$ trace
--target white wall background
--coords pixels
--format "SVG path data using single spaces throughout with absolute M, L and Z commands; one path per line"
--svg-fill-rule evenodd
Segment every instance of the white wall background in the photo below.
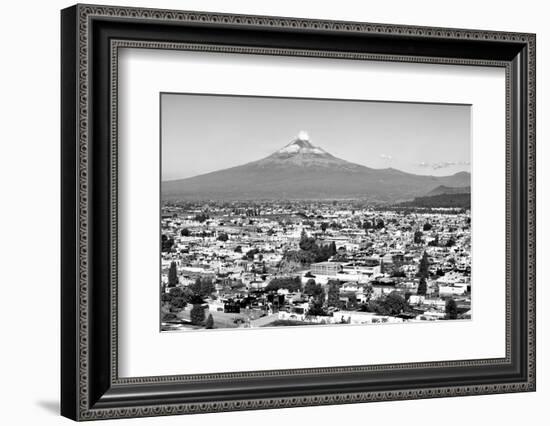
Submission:
M 68 420 L 58 416 L 59 392 L 59 131 L 59 10 L 73 3 L 65 1 L 53 0 L 47 2 L 31 1 L 11 2 L 2 5 L 0 85 L 0 183 L 2 204 L 0 210 L 0 320 L 2 342 L 0 353 L 0 422 L 7 425 L 28 424 L 69 424 Z M 326 2 L 299 0 L 212 0 L 106 1 L 102 4 L 112 4 L 180 9 L 437 26 L 533 32 L 537 33 L 538 181 L 538 321 L 538 391 L 534 393 L 395 402 L 202 415 L 196 416 L 108 421 L 101 424 L 170 424 L 205 425 L 224 424 L 255 425 L 290 425 L 313 422 L 318 425 L 331 425 L 346 422 L 393 425 L 423 425 L 436 422 L 448 426 L 489 422 L 501 425 L 544 424 L 550 395 L 549 343 L 550 339 L 550 317 L 544 303 L 550 292 L 546 286 L 545 262 L 550 255 L 548 217 L 550 213 L 550 201 L 545 187 L 550 184 L 550 170 L 545 165 L 550 159 L 550 150 L 547 142 L 549 127 L 545 119 L 550 113 L 548 82 L 550 71 L 550 34 L 544 2 L 535 0 L 513 1 L 506 0 L 445 2 L 428 0 L 371 2 L 346 0 Z

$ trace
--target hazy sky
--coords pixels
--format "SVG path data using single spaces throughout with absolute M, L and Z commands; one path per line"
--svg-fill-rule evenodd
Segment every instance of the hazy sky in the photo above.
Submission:
M 435 175 L 448 175 L 461 171 L 470 171 L 470 105 L 458 105 L 349 101 L 177 94 L 161 94 L 162 180 L 189 177 L 246 163 L 266 157 L 291 142 L 300 131 L 307 131 L 312 144 L 320 147 L 337 157 L 373 168 L 391 167 L 416 174 Z

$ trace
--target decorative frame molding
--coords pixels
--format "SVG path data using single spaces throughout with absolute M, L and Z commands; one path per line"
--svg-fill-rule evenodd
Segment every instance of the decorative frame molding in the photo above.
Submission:
M 535 390 L 535 36 L 531 34 L 301 19 L 83 5 L 77 5 L 62 11 L 62 224 L 62 414 L 76 420 L 175 414 L 454 396 Z M 245 54 L 290 55 L 362 60 L 437 63 L 502 67 L 506 69 L 507 161 L 506 358 L 498 359 L 308 369 L 120 379 L 117 373 L 117 127 L 117 89 L 118 51 L 121 47 L 215 51 Z M 407 369 L 428 370 L 442 379 L 446 371 L 490 367 L 507 369 L 508 380 L 457 385 L 442 382 L 434 386 L 418 387 L 398 386 L 394 389 L 377 389 L 372 383 L 363 387 L 352 385 L 337 392 L 290 392 L 259 398 L 244 398 L 234 395 L 195 398 L 187 394 L 178 399 L 165 397 L 162 388 L 177 386 L 218 387 L 223 380 L 246 379 L 263 388 L 278 378 L 307 377 L 326 383 L 330 378 L 390 371 L 396 376 Z M 246 30 L 288 35 L 281 43 L 291 44 L 290 39 L 311 32 L 329 37 L 348 34 L 351 44 L 356 37 L 376 39 L 369 51 L 348 50 L 333 40 L 338 49 L 246 45 Z M 211 27 L 222 28 L 241 40 L 239 44 L 220 44 L 209 41 L 179 40 L 167 28 L 202 29 Z M 420 55 L 412 55 L 387 51 L 387 41 L 419 46 Z M 123 26 L 129 23 L 139 23 L 145 32 L 158 35 L 159 41 L 141 39 Z M 511 264 L 511 256 L 520 254 L 520 265 Z M 108 261 L 99 254 L 99 247 L 108 251 Z M 149 392 L 150 398 L 135 396 L 138 386 L 141 394 Z M 520 296 L 522 305 L 512 304 Z M 97 229 L 109 231 L 101 235 Z

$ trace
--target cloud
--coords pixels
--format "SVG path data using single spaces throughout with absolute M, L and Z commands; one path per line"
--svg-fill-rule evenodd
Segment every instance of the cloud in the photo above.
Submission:
M 384 154 L 380 154 L 380 158 L 386 160 L 391 160 L 392 158 L 392 156 L 390 155 Z
M 438 162 L 432 163 L 422 162 L 418 164 L 418 166 L 426 168 L 430 168 L 434 170 L 451 167 L 451 166 L 464 165 L 470 165 L 470 161 L 462 161 L 450 162 L 447 161 L 443 162 Z

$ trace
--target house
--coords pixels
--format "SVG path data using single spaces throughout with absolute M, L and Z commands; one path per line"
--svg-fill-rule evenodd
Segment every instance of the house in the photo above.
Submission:
M 464 295 L 468 290 L 468 284 L 464 283 L 456 283 L 458 284 L 444 285 L 439 284 L 439 293 L 440 297 L 443 297 L 459 295 Z
M 442 312 L 435 310 L 428 310 L 423 313 L 418 315 L 415 319 L 417 320 L 430 321 L 441 320 L 445 318 L 446 314 Z
M 208 303 L 208 310 L 211 312 L 224 312 L 225 303 L 218 299 L 216 300 L 210 300 L 206 303 Z
M 410 305 L 419 305 L 424 303 L 425 301 L 425 296 L 419 295 L 411 295 L 408 301 Z
M 342 263 L 336 262 L 330 262 L 327 261 L 323 262 L 315 263 L 311 264 L 311 273 L 315 275 L 330 275 L 328 276 L 336 275 L 343 270 Z

